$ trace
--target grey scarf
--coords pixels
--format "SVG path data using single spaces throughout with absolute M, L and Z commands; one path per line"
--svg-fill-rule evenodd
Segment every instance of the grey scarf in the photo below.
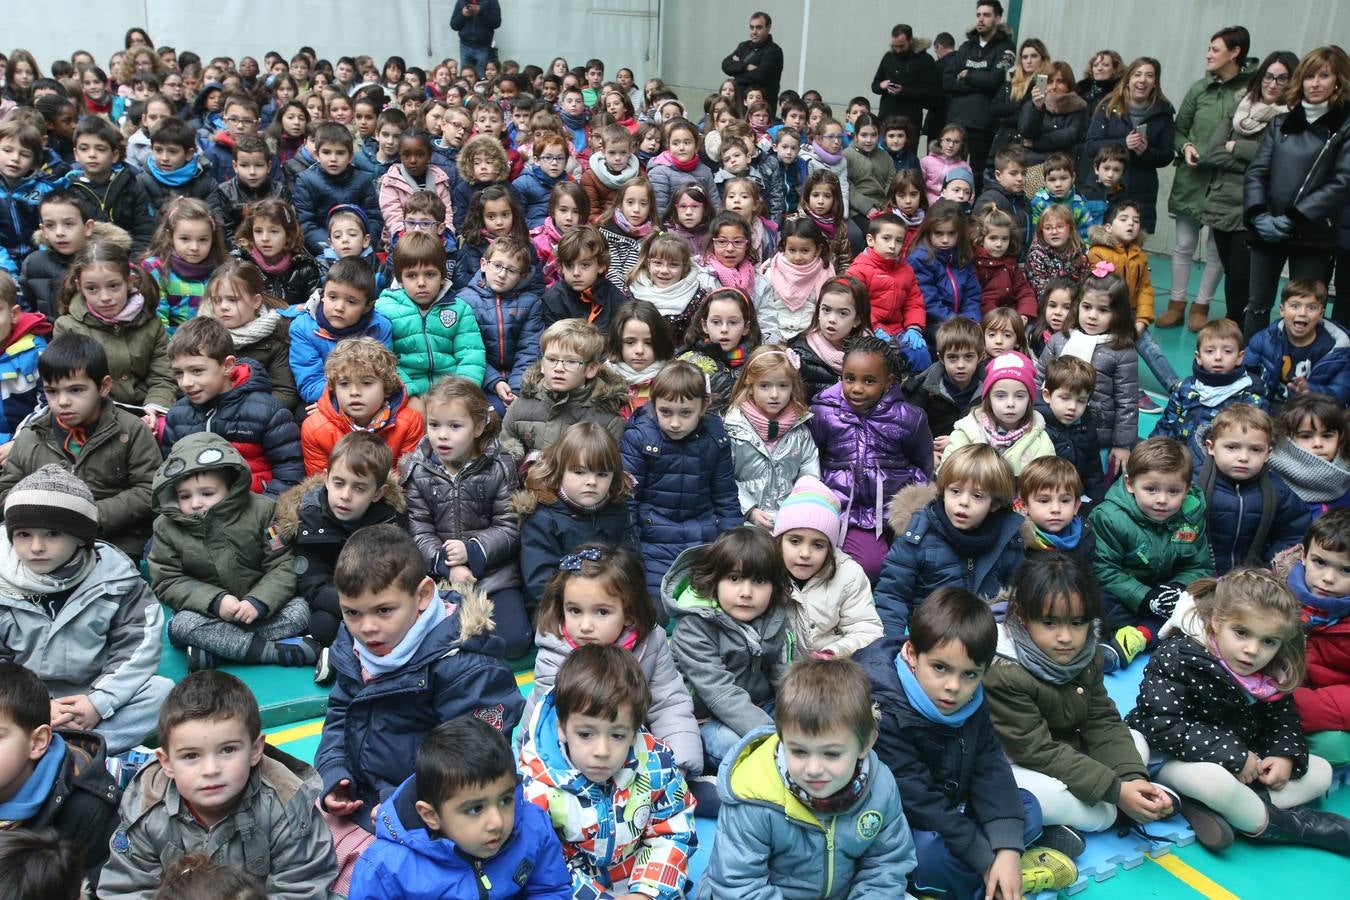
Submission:
M 1350 488 L 1350 465 L 1341 456 L 1330 462 L 1299 446 L 1286 437 L 1278 441 L 1269 466 L 1284 479 L 1289 486 L 1305 503 L 1325 503 L 1341 498 Z
M 1038 679 L 1057 685 L 1066 684 L 1079 675 L 1094 660 L 1098 646 L 1099 621 L 1094 620 L 1090 628 L 1088 638 L 1077 655 L 1067 663 L 1059 663 L 1039 648 L 1032 639 L 1023 624 L 1013 616 L 1008 616 L 1000 627 L 1011 644 L 1010 649 L 1001 639 L 999 649 L 1000 655 L 1008 655 L 1008 650 L 1016 661 Z

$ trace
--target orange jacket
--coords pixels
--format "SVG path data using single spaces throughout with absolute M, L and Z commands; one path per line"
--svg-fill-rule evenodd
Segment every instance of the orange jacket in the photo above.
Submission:
M 301 446 L 307 476 L 327 469 L 329 455 L 337 441 L 346 434 L 359 428 L 340 410 L 326 387 L 317 404 L 317 410 L 305 419 L 301 427 Z M 402 454 L 413 452 L 426 431 L 422 415 L 406 405 L 406 393 L 401 389 L 389 399 L 392 414 L 383 425 L 374 431 L 390 448 L 393 454 L 395 471 Z
M 1088 252 L 1089 267 L 1100 261 L 1107 261 L 1115 266 L 1114 273 L 1125 281 L 1128 289 L 1136 320 L 1151 324 L 1154 319 L 1154 290 L 1152 285 L 1147 254 L 1138 242 L 1125 246 L 1102 226 L 1093 226 L 1089 231 L 1090 246 Z

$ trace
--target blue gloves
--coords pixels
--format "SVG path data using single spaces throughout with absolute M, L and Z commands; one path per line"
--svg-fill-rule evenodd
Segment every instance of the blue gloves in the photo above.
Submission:
M 918 328 L 912 326 L 907 328 L 896 337 L 897 346 L 914 371 L 922 372 L 932 365 L 932 359 L 925 340 L 921 332 Z
M 1254 217 L 1252 224 L 1254 229 L 1262 240 L 1272 243 L 1278 243 L 1292 236 L 1293 232 L 1293 224 L 1287 216 L 1276 216 L 1263 212 Z

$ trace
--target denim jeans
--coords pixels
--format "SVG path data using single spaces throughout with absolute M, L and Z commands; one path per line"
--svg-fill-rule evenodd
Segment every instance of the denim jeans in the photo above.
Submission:
M 706 771 L 710 774 L 717 774 L 723 760 L 736 746 L 744 736 L 715 718 L 710 718 L 700 723 L 699 728 L 704 748 Z M 774 700 L 770 700 L 758 706 L 772 718 L 775 706 Z
M 492 51 L 491 47 L 472 47 L 460 42 L 460 63 L 461 67 L 472 65 L 479 79 L 484 77 L 484 67 L 491 57 Z
M 1182 380 L 1171 366 L 1164 353 L 1149 329 L 1145 328 L 1137 337 L 1136 348 L 1140 358 L 1154 375 L 1167 393 L 1172 393 Z

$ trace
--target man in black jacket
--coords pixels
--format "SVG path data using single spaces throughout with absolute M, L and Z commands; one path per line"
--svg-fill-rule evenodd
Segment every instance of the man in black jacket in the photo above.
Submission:
M 979 181 L 982 177 L 992 145 L 995 125 L 989 105 L 1002 86 L 1015 59 L 1015 49 L 1011 33 L 1001 21 L 1004 11 L 1000 0 L 976 0 L 976 27 L 967 33 L 967 40 L 956 50 L 956 60 L 946 71 L 943 85 L 948 96 L 947 123 L 960 126 L 966 131 L 970 167 Z
M 734 79 L 741 92 L 752 86 L 763 87 L 770 110 L 777 110 L 777 102 L 784 62 L 782 49 L 771 37 L 772 20 L 768 13 L 758 10 L 749 19 L 750 39 L 739 44 L 733 53 L 722 60 L 722 71 Z
M 928 42 L 924 40 L 914 41 L 911 26 L 898 23 L 891 31 L 890 51 L 884 55 L 878 66 L 871 85 L 872 92 L 880 96 L 879 117 L 882 122 L 893 116 L 905 117 L 912 125 L 911 140 L 916 141 L 925 108 L 931 107 L 941 94 L 939 75 L 935 60 L 926 53 Z M 918 147 L 909 147 L 916 152 Z
M 452 13 L 451 29 L 459 33 L 461 66 L 473 66 L 477 74 L 481 79 L 486 63 L 491 57 L 493 34 L 501 25 L 501 11 L 499 0 L 457 0 Z

